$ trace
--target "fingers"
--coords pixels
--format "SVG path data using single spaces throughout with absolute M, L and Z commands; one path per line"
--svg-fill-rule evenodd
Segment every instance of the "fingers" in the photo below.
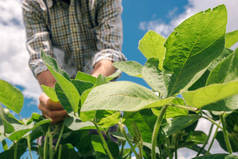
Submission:
M 40 101 L 38 107 L 42 112 L 43 115 L 47 118 L 48 118 L 52 119 L 52 123 L 56 123 L 63 120 L 64 118 L 67 114 L 67 112 L 65 111 L 60 103 L 57 103 L 50 100 L 48 96 L 44 93 L 42 93 L 39 98 Z
M 39 98 L 40 104 L 41 104 L 45 107 L 50 110 L 63 110 L 63 109 L 62 105 L 58 102 L 54 102 L 51 100 L 50 99 L 45 93 L 42 93 Z

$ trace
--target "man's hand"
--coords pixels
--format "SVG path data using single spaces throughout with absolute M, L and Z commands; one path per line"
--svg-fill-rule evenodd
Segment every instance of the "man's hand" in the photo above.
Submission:
M 38 107 L 42 112 L 42 113 L 46 118 L 50 118 L 52 121 L 52 123 L 56 123 L 63 120 L 64 118 L 67 114 L 67 112 L 63 109 L 62 105 L 58 102 L 54 102 L 51 100 L 50 99 L 45 93 L 42 93 L 39 98 L 40 103 L 39 103 Z
M 114 66 L 112 65 L 112 61 L 108 60 L 102 60 L 98 62 L 97 62 L 94 67 L 94 69 L 91 74 L 91 75 L 96 77 L 100 75 L 101 73 L 104 76 L 109 76 L 115 72 L 116 70 Z
M 63 120 L 64 118 L 67 114 L 67 112 L 63 109 L 62 105 L 58 102 L 54 102 L 44 93 L 42 93 L 39 98 L 39 103 L 38 107 L 42 112 L 42 113 L 46 118 L 50 118 L 52 121 L 52 123 L 56 123 Z M 50 87 L 54 87 L 56 81 L 51 73 L 48 70 L 41 73 L 37 76 L 37 78 L 40 84 L 43 84 Z

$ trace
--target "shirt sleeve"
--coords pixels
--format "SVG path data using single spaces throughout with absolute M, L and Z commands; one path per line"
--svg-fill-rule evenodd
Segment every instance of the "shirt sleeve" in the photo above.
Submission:
M 47 70 L 47 68 L 43 62 L 40 57 L 41 53 L 41 49 L 42 50 L 53 57 L 53 52 L 48 30 L 46 24 L 45 20 L 43 17 L 43 10 L 42 10 L 40 5 L 44 5 L 32 0 L 24 0 L 22 4 L 23 16 L 24 23 L 26 32 L 26 47 L 28 52 L 30 56 L 28 64 L 32 71 L 35 77 L 40 73 L 46 70 Z
M 125 61 L 127 59 L 126 58 L 121 51 L 123 35 L 122 37 L 122 22 L 121 17 L 122 9 L 121 0 L 98 0 L 99 4 L 98 5 L 98 11 L 96 15 L 97 17 L 96 22 L 97 20 L 97 25 L 98 25 L 96 30 L 97 46 L 98 51 L 95 55 L 93 61 L 93 66 L 99 61 L 103 59 L 105 59 L 109 60 L 113 62 L 121 61 Z

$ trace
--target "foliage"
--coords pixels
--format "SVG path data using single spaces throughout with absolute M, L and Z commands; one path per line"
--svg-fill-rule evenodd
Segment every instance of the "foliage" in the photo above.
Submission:
M 9 108 L 19 114 L 23 104 L 23 95 L 15 88 L 5 81 L 0 80 L 0 102 L 8 108 L 0 108 L 0 140 L 5 150 L 0 154 L 0 159 L 9 158 L 19 159 L 28 149 L 31 158 L 31 152 L 36 151 L 40 158 L 47 159 L 76 158 L 74 159 L 93 158 L 127 159 L 134 155 L 139 159 L 172 158 L 177 158 L 177 150 L 181 148 L 187 148 L 197 152 L 195 159 L 206 158 L 223 159 L 227 158 L 232 159 L 238 158 L 231 153 L 238 151 L 238 122 L 237 118 L 238 106 L 238 49 L 234 51 L 225 47 L 230 47 L 238 41 L 237 31 L 225 34 L 227 19 L 226 7 L 223 5 L 201 12 L 189 18 L 179 25 L 167 39 L 150 30 L 142 39 L 139 44 L 139 49 L 147 59 L 146 63 L 142 65 L 134 61 L 118 62 L 113 65 L 129 75 L 144 79 L 150 88 L 128 81 L 109 82 L 119 75 L 120 71 L 109 77 L 100 76 L 96 78 L 79 71 L 76 77 L 72 79 L 62 70 L 58 66 L 55 60 L 42 52 L 42 58 L 49 70 L 56 79 L 56 84 L 54 88 L 42 86 L 43 91 L 55 102 L 60 102 L 68 113 L 68 117 L 62 122 L 54 125 L 42 116 L 33 113 L 30 119 L 17 120 L 8 110 Z M 204 118 L 212 122 L 209 134 L 195 130 L 199 118 Z M 211 154 L 210 150 L 215 139 L 228 154 Z M 9 148 L 6 143 L 7 138 L 13 142 Z M 41 136 L 45 136 L 37 144 L 36 140 Z M 215 129 L 214 136 L 210 133 Z M 204 148 L 209 145 L 208 149 Z

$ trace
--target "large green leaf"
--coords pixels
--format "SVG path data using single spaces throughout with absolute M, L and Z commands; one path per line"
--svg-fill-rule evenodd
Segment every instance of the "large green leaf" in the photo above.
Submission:
M 189 91 L 182 93 L 182 95 L 184 98 L 187 105 L 194 107 L 200 108 L 206 105 L 217 102 L 218 101 L 232 96 L 238 94 L 238 80 L 235 80 L 230 82 L 219 84 L 212 84 L 208 86 L 204 87 L 201 88 L 193 91 Z
M 77 131 L 81 129 L 95 129 L 95 127 L 93 123 L 91 122 L 83 122 L 79 119 L 75 117 L 69 117 L 65 119 L 64 122 L 65 126 L 69 128 L 70 130 Z
M 185 105 L 184 101 L 182 100 L 184 99 L 179 98 L 175 98 L 171 103 L 166 110 L 165 114 L 165 118 L 173 118 L 179 116 L 184 116 L 188 114 L 188 110 L 181 108 L 175 106 L 178 105 Z M 152 112 L 157 116 L 159 116 L 161 112 L 161 108 L 152 108 Z
M 238 30 L 237 30 L 230 32 L 225 35 L 225 41 L 226 39 L 225 46 L 226 48 L 230 48 L 231 47 L 236 43 L 238 42 Z
M 166 126 L 163 127 L 163 130 L 167 136 L 171 135 L 180 131 L 189 126 L 195 122 L 199 119 L 199 116 L 198 115 L 190 114 L 191 115 L 182 116 L 174 117 L 176 118 L 167 119 L 167 123 Z
M 193 158 L 194 159 L 238 159 L 238 156 L 227 154 L 211 154 L 213 155 L 209 155 L 201 156 Z
M 113 63 L 113 67 L 114 66 L 127 74 L 131 76 L 139 77 L 143 76 L 141 75 L 142 69 L 143 66 L 140 64 L 134 61 L 120 61 L 122 62 L 117 62 Z
M 225 48 L 221 54 L 214 60 L 211 62 L 208 68 L 209 71 L 211 71 L 221 62 L 228 56 L 233 52 L 233 50 Z
M 147 59 L 152 58 L 157 58 L 159 61 L 159 69 L 162 70 L 163 68 L 163 64 L 166 48 L 165 49 L 164 44 L 166 39 L 164 37 L 153 31 L 148 31 L 142 39 L 140 40 L 139 45 L 139 49 Z
M 148 84 L 152 89 L 158 92 L 160 97 L 167 97 L 167 88 L 169 80 L 169 75 L 164 72 L 163 72 L 158 69 L 158 65 L 159 63 L 158 59 L 152 58 L 150 58 L 146 63 L 143 68 L 142 71 L 142 76 L 143 78 Z
M 78 112 L 78 108 L 80 99 L 80 96 L 78 91 L 72 83 L 62 75 L 56 72 L 50 65 L 46 64 L 49 70 L 52 74 L 56 80 L 58 84 L 63 91 L 69 102 L 74 112 Z
M 93 87 L 94 85 L 92 83 L 78 80 L 72 80 L 72 82 L 77 89 L 81 96 L 83 92 L 88 89 Z
M 81 111 L 103 110 L 127 111 L 137 111 L 141 109 L 155 107 L 159 107 L 167 104 L 171 102 L 172 98 L 164 99 L 160 99 L 150 90 L 144 87 L 134 83 L 130 82 L 123 81 L 119 81 L 117 82 L 113 82 L 95 87 L 89 94 L 86 100 L 82 106 Z
M 52 100 L 52 101 L 57 102 L 59 101 L 54 88 L 43 85 L 41 85 L 41 87 L 46 95 Z
M 238 62 L 237 64 L 238 58 L 238 49 L 235 51 L 227 57 L 215 67 L 209 75 L 206 84 L 209 85 L 215 83 L 222 83 L 227 82 L 238 79 Z M 221 101 L 219 101 L 216 103 L 214 103 L 205 107 L 204 108 L 204 109 L 220 111 L 226 111 L 238 109 L 238 95 L 236 95 Z
M 44 62 L 46 65 L 50 65 L 54 70 L 65 77 L 65 78 L 70 79 L 69 75 L 58 66 L 56 60 L 50 56 L 48 55 L 43 51 L 41 51 L 41 57 Z
M 0 103 L 4 104 L 6 107 L 12 110 L 17 113 L 21 113 L 20 112 L 23 106 L 24 98 L 22 94 L 18 89 L 14 87 L 10 84 L 7 82 L 3 80 L 0 80 Z
M 186 20 L 176 28 L 174 32 L 169 36 L 165 44 L 166 49 L 167 49 L 164 62 L 164 69 L 165 69 L 174 73 L 171 78 L 169 85 L 169 90 L 168 94 L 171 95 L 187 89 L 198 79 L 199 79 L 206 70 L 211 61 L 220 55 L 224 48 L 224 38 L 226 27 L 227 19 L 226 6 L 222 5 L 217 7 L 212 10 L 210 9 L 206 11 L 201 12 L 191 17 Z
M 75 80 L 78 80 L 91 83 L 94 84 L 96 81 L 96 77 L 90 75 L 86 73 L 82 72 L 78 71 L 80 72 L 77 72 L 77 74 L 75 78 Z

